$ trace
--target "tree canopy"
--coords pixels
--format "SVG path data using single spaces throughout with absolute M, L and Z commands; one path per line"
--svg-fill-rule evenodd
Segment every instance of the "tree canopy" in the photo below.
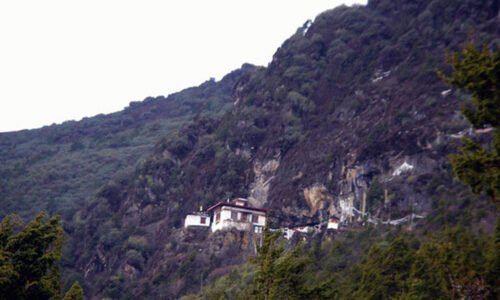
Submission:
M 64 300 L 82 300 L 84 299 L 84 295 L 83 290 L 78 281 L 75 281 L 71 287 L 66 293 L 63 299 Z
M 58 262 L 61 257 L 61 251 L 63 236 L 63 231 L 58 217 L 48 217 L 45 213 L 41 213 L 21 229 L 22 223 L 18 217 L 14 215 L 7 216 L 0 223 L 0 299 L 47 299 L 60 298 L 60 276 Z
M 252 259 L 252 263 L 256 266 L 256 272 L 253 284 L 249 290 L 249 294 L 252 294 L 253 299 L 299 299 L 308 298 L 309 294 L 302 277 L 303 272 L 310 261 L 303 253 L 300 245 L 296 246 L 293 250 L 286 251 L 280 238 L 282 232 L 272 232 L 266 227 L 263 234 L 261 246 L 257 248 L 258 256 Z
M 443 76 L 446 82 L 453 86 L 471 93 L 471 103 L 462 108 L 462 112 L 475 128 L 480 129 L 488 127 L 494 129 L 494 138 L 488 148 L 468 138 L 463 139 L 464 146 L 460 149 L 460 153 L 449 156 L 455 173 L 460 180 L 470 186 L 475 193 L 486 192 L 496 205 L 500 205 L 498 197 L 500 190 L 500 99 L 500 52 L 497 46 L 494 52 L 484 47 L 481 51 L 470 43 L 459 53 L 455 53 L 449 56 L 448 60 L 454 70 L 450 77 Z

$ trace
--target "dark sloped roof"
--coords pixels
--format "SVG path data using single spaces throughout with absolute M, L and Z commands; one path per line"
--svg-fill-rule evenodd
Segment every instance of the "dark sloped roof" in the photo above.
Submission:
M 207 209 L 207 213 L 208 212 L 218 207 L 231 207 L 243 209 L 248 210 L 258 211 L 267 213 L 269 211 L 268 209 L 251 207 L 249 206 L 244 206 L 236 205 L 231 203 L 223 202 L 225 201 L 221 201 L 219 202 Z

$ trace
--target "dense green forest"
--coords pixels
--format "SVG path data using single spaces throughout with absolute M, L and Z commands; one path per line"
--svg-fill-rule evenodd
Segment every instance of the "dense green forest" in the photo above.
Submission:
M 265 237 L 258 256 L 249 264 L 233 269 L 230 273 L 204 289 L 199 296 L 187 296 L 182 299 L 497 299 L 499 291 L 499 260 L 498 251 L 499 243 L 498 228 L 495 236 L 474 233 L 464 227 L 455 227 L 423 238 L 404 231 L 385 232 L 372 228 L 349 234 L 345 241 L 317 240 L 307 246 L 299 244 L 292 249 L 286 249 L 285 242 L 269 232 Z
M 0 133 L 0 217 L 4 218 L 0 230 L 0 298 L 56 298 L 79 299 L 83 294 L 89 299 L 304 299 L 386 299 L 498 299 L 499 233 L 498 224 L 499 156 L 499 6 L 496 0 L 370 0 L 366 6 L 341 6 L 325 12 L 305 24 L 280 46 L 268 67 L 245 65 L 218 81 L 211 80 L 175 94 L 133 102 L 121 112 L 21 132 Z M 253 206 L 270 209 L 269 230 L 262 236 L 235 230 L 212 232 L 182 226 L 185 215 L 232 197 L 247 197 Z M 307 225 L 325 225 L 331 217 L 339 219 L 340 229 L 295 234 L 289 241 L 280 237 L 276 230 Z M 24 226 L 9 214 L 16 213 L 24 220 L 35 219 Z M 61 218 L 36 217 L 42 209 Z M 24 237 L 38 235 L 33 244 Z

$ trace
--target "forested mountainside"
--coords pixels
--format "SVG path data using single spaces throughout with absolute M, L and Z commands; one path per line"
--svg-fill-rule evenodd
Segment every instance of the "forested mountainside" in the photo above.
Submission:
M 26 217 L 31 217 L 42 209 L 52 213 L 59 212 L 70 221 L 75 211 L 104 184 L 110 180 L 125 176 L 134 169 L 136 163 L 149 155 L 155 144 L 161 139 L 173 135 L 176 130 L 196 118 L 207 116 L 217 117 L 223 114 L 232 104 L 231 94 L 234 84 L 254 68 L 246 64 L 242 69 L 229 74 L 219 82 L 210 80 L 195 88 L 189 88 L 166 97 L 147 98 L 143 101 L 131 102 L 129 106 L 122 111 L 106 115 L 100 115 L 78 121 L 69 121 L 59 125 L 53 125 L 34 130 L 25 130 L 16 132 L 0 133 L 0 217 L 14 212 Z
M 460 103 L 467 101 L 468 96 L 447 86 L 436 74 L 437 70 L 449 71 L 444 54 L 462 48 L 467 41 L 490 45 L 499 41 L 498 5 L 496 1 L 370 1 L 367 6 L 341 7 L 321 14 L 312 22 L 307 22 L 278 49 L 269 67 L 257 69 L 233 88 L 234 107 L 220 119 L 204 118 L 183 127 L 176 136 L 157 144 L 153 154 L 126 179 L 105 185 L 93 203 L 78 213 L 74 233 L 80 243 L 73 252 L 78 270 L 84 274 L 93 293 L 117 298 L 131 296 L 175 298 L 198 289 L 203 278 L 210 281 L 254 253 L 254 237 L 230 232 L 225 235 L 185 231 L 181 223 L 186 213 L 233 196 L 249 197 L 251 205 L 273 209 L 272 228 L 325 221 L 330 216 L 336 216 L 349 227 L 356 227 L 364 195 L 369 218 L 375 222 L 399 219 L 414 213 L 425 218 L 416 220 L 414 226 L 432 230 L 447 222 L 473 224 L 475 229 L 492 230 L 495 211 L 486 201 L 477 200 L 452 178 L 447 155 L 454 151 L 454 143 L 470 126 L 459 112 Z M 460 217 L 464 212 L 468 216 L 464 222 Z
M 146 298 L 173 299 L 199 291 L 201 287 L 229 273 L 209 289 L 213 298 L 237 296 L 237 282 L 244 283 L 253 273 L 240 265 L 256 253 L 259 235 L 234 231 L 210 233 L 206 230 L 185 230 L 182 223 L 187 213 L 231 197 L 247 197 L 252 205 L 271 209 L 270 228 L 323 223 L 333 216 L 340 220 L 345 231 L 333 233 L 321 232 L 304 236 L 316 260 L 308 263 L 321 280 L 334 273 L 336 278 L 362 279 L 351 267 L 364 261 L 366 268 L 381 267 L 392 249 L 417 249 L 418 238 L 457 225 L 471 228 L 473 233 L 493 231 L 497 210 L 484 197 L 475 195 L 453 178 L 447 156 L 455 151 L 462 135 L 488 143 L 492 131 L 474 130 L 460 112 L 459 106 L 471 100 L 468 94 L 444 84 L 435 71 L 451 72 L 445 58 L 447 51 L 458 51 L 468 42 L 492 48 L 500 42 L 499 3 L 493 0 L 421 0 L 371 0 L 367 6 L 340 7 L 323 13 L 305 24 L 277 50 L 269 66 L 257 68 L 247 66 L 217 83 L 209 82 L 167 98 L 138 103 L 119 113 L 36 130 L 1 135 L 2 171 L 1 198 L 8 204 L 3 212 L 30 213 L 41 208 L 64 212 L 66 235 L 63 263 L 67 287 L 78 278 L 91 298 L 109 297 L 115 299 Z M 324 298 L 358 295 L 360 299 L 371 297 L 359 291 L 360 286 L 348 286 L 346 293 L 316 294 Z M 460 248 L 462 240 L 448 233 L 450 244 Z M 465 235 L 469 245 L 482 245 L 486 238 L 476 237 L 481 243 Z M 386 244 L 368 253 L 368 249 L 378 241 Z M 411 230 L 413 236 L 402 242 L 404 232 Z M 84 165 L 71 163 L 85 158 L 90 161 Z M 221 107 L 228 108 L 224 114 L 214 114 Z M 106 120 L 111 129 L 97 124 Z M 232 288 L 226 295 L 221 286 Z M 307 277 L 311 285 L 320 282 Z M 432 252 L 432 244 L 422 247 Z M 403 253 L 405 257 L 415 254 L 409 251 Z M 291 250 L 288 255 L 301 256 Z M 50 186 L 54 181 L 59 189 Z

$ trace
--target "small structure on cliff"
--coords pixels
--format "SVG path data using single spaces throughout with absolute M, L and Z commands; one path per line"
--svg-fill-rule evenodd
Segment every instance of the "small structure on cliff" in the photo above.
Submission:
M 230 201 L 223 201 L 219 202 L 208 209 L 207 212 L 212 212 L 212 223 L 211 228 L 212 232 L 220 230 L 234 228 L 241 231 L 252 231 L 257 233 L 261 233 L 266 223 L 267 209 L 251 207 L 248 203 L 248 200 L 243 198 L 236 198 Z
M 339 219 L 337 217 L 333 216 L 329 219 L 327 226 L 327 230 L 328 229 L 338 230 L 339 228 Z
M 210 215 L 203 211 L 202 207 L 200 207 L 200 211 L 196 212 L 186 215 L 184 225 L 185 228 L 192 227 L 209 227 L 211 222 L 210 223 L 211 220 Z

